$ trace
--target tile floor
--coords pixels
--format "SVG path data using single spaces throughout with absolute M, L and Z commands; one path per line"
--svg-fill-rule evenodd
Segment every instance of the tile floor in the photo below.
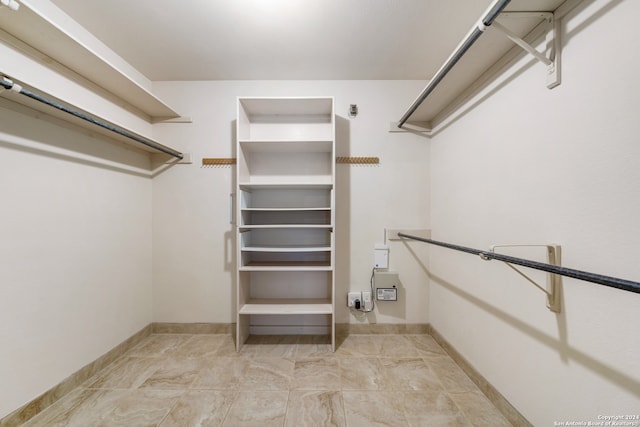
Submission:
M 25 426 L 127 426 L 233 426 L 296 426 L 393 426 L 507 426 L 511 425 L 429 335 L 351 335 L 339 338 L 336 352 L 332 353 L 325 337 L 293 336 L 277 337 L 263 336 L 251 337 L 240 353 L 236 353 L 232 337 L 228 335 L 153 334 L 84 384 L 28 422 Z

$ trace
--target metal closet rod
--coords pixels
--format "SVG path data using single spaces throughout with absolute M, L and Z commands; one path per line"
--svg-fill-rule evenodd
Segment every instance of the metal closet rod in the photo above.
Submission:
M 490 26 L 497 17 L 512 0 L 496 0 L 485 15 L 461 43 L 458 47 L 447 60 L 444 65 L 440 68 L 399 121 L 397 127 L 401 128 L 410 117 L 438 85 L 483 33 L 486 27 Z
M 2 75 L 0 78 L 0 86 L 18 93 L 69 114 L 86 121 L 139 143 L 158 151 L 162 152 L 178 159 L 183 159 L 184 155 L 178 151 L 153 143 L 126 131 L 96 119 L 86 114 L 73 109 L 34 93 L 14 83 Z
M 398 233 L 398 236 L 427 243 L 434 245 L 443 247 L 480 256 L 483 260 L 490 260 L 494 259 L 508 263 L 519 265 L 547 272 L 577 279 L 640 294 L 640 283 L 628 280 L 597 274 L 583 271 L 515 257 L 500 254 L 493 252 L 480 250 L 410 235 L 403 233 Z

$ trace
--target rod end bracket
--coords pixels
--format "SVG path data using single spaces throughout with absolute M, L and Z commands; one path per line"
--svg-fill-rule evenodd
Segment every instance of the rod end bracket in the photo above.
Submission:
M 547 308 L 551 311 L 557 313 L 561 313 L 561 289 L 562 277 L 558 274 L 548 273 L 547 282 Z M 559 266 L 561 265 L 561 245 L 549 244 L 547 247 L 548 264 Z

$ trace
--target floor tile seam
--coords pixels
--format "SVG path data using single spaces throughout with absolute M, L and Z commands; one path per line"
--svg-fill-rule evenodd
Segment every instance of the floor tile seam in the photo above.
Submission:
M 357 392 L 378 393 L 384 393 L 388 395 L 388 393 L 392 392 L 396 392 L 398 391 L 390 390 L 349 390 L 347 391 Z M 400 409 L 400 411 L 404 420 L 404 425 L 408 427 L 410 425 L 407 418 L 406 413 L 405 406 L 403 402 Z M 346 421 L 347 423 L 346 413 L 347 408 L 346 404 L 343 403 L 343 405 L 345 413 L 345 423 Z M 347 427 L 349 425 L 348 422 Z
M 321 357 L 319 358 L 295 358 L 293 359 L 295 363 L 307 363 L 316 362 L 327 361 L 331 363 L 338 363 L 338 358 L 334 357 Z
M 228 386 L 224 387 L 220 386 L 221 387 L 209 386 L 195 386 L 189 389 L 186 389 L 187 392 L 193 391 L 194 392 L 215 391 L 225 391 L 236 392 L 240 390 L 238 387 L 231 387 L 231 388 Z
M 105 390 L 108 391 L 129 390 L 141 390 L 140 386 L 136 386 L 138 387 L 83 387 L 82 390 L 93 391 Z
M 117 364 L 124 360 L 127 356 L 127 353 L 124 353 L 114 360 L 107 365 L 103 367 L 81 383 L 76 386 L 78 388 L 91 388 L 84 385 L 86 384 L 90 384 L 93 382 L 97 381 L 100 376 L 104 375 L 114 370 L 117 366 Z
M 291 359 L 296 363 L 309 363 L 327 361 L 332 363 L 335 362 L 337 363 L 337 358 L 333 357 L 313 357 L 311 358 L 305 358 Z
M 405 403 L 406 398 L 402 403 L 402 412 L 407 426 L 411 426 L 411 424 L 409 421 L 408 412 L 409 414 L 409 409 Z M 456 406 L 456 408 L 458 411 L 469 425 L 473 425 L 467 418 L 465 414 Z M 424 391 L 418 390 L 413 390 L 414 393 L 421 393 Z M 446 393 L 446 391 L 442 390 L 442 391 Z
M 444 382 L 439 374 L 436 370 L 434 370 L 430 363 L 423 357 L 424 358 L 422 358 L 425 364 L 433 375 L 440 386 L 441 390 L 442 390 L 449 395 L 449 391 L 446 386 Z
M 340 392 L 343 390 L 340 388 L 304 388 L 294 387 L 288 389 L 289 392 L 296 391 L 305 391 L 324 392 Z
M 166 359 L 171 359 L 178 362 L 182 361 L 197 360 L 205 361 L 218 358 L 225 358 L 224 356 L 202 355 L 171 355 L 166 357 Z M 235 357 L 225 357 L 230 359 L 233 358 L 237 358 Z
M 231 391 L 241 391 L 245 392 L 256 391 L 339 391 L 343 392 L 364 391 L 391 392 L 414 392 L 439 391 L 448 394 L 451 392 L 440 386 L 436 387 L 420 387 L 404 386 L 393 384 L 386 386 L 380 386 L 376 388 L 354 388 L 346 387 L 341 383 L 339 387 L 328 386 L 330 387 L 310 386 L 308 388 L 304 386 L 296 386 L 292 384 L 288 384 L 286 388 L 263 388 L 252 384 L 250 388 L 245 388 L 241 383 Z M 207 390 L 216 391 L 220 391 L 229 390 L 229 388 L 201 387 L 196 387 L 187 389 L 165 389 L 173 391 L 179 390 L 186 391 L 203 391 Z M 164 389 L 149 389 L 150 390 L 166 390 Z
M 73 403 L 73 399 L 77 398 L 87 390 L 76 387 L 62 398 L 59 399 L 48 406 L 43 410 L 39 412 L 25 422 L 26 425 L 31 425 L 35 422 L 48 421 L 49 419 L 57 417 L 61 411 L 65 412 L 72 411 L 70 410 L 78 405 L 74 404 L 71 408 L 67 408 L 64 406 L 67 402 L 67 400 L 71 400 Z M 74 392 L 77 395 L 73 395 Z
M 239 392 L 238 391 L 234 391 L 235 396 L 233 398 L 231 402 L 226 409 L 224 416 L 223 416 L 220 424 L 222 427 L 225 423 L 233 406 L 234 402 L 235 403 L 239 396 Z
M 91 389 L 127 389 L 131 390 L 142 389 L 158 389 L 152 386 L 144 386 L 144 384 L 156 374 L 163 367 L 159 365 L 154 368 L 146 372 L 145 370 L 135 371 L 138 372 L 145 372 L 144 376 L 140 378 L 129 387 L 125 387 L 117 385 L 115 386 L 94 386 L 96 387 L 87 386 L 84 388 Z M 193 380 L 189 384 L 190 387 L 200 375 L 201 370 L 199 368 L 196 375 Z M 182 389 L 181 387 L 176 389 Z
M 398 356 L 378 355 L 380 356 L 375 356 L 379 359 L 404 360 L 423 360 L 424 362 L 424 358 L 418 355 L 419 356 L 408 356 L 406 357 Z
M 445 382 L 440 375 L 437 370 L 433 369 L 428 359 L 424 358 L 426 363 L 442 385 L 443 389 L 447 391 L 447 393 L 457 393 L 478 392 L 485 396 L 486 396 L 473 380 L 463 371 L 461 369 L 460 373 L 470 381 L 473 385 L 473 389 L 455 390 L 450 389 L 446 386 Z M 455 365 L 458 369 L 459 367 L 456 362 L 452 358 L 451 360 Z M 456 384 L 459 384 L 459 381 L 455 380 Z
M 241 357 L 253 359 L 254 358 L 267 358 L 271 359 L 278 358 L 282 358 L 293 359 L 293 356 L 285 355 L 262 354 L 258 353 L 253 353 L 249 354 L 243 353 L 245 354 L 238 354 L 237 358 L 238 357 Z
M 347 421 L 346 415 L 346 411 L 343 394 L 341 390 L 309 390 L 306 389 L 302 390 L 289 390 L 287 400 L 287 404 L 285 412 L 284 425 L 286 426 L 287 419 L 289 415 L 289 412 L 291 400 L 291 395 L 293 391 L 316 392 L 332 392 L 338 394 L 340 402 L 342 409 L 342 415 L 345 422 L 345 426 L 348 426 Z
M 135 354 L 126 354 L 122 357 L 134 358 L 143 359 L 164 359 L 170 357 L 170 356 L 165 354 L 159 355 L 138 354 L 133 353 Z
M 419 356 L 425 359 L 435 359 L 433 360 L 442 359 L 448 359 L 455 362 L 451 356 L 444 352 L 436 352 L 425 350 L 418 350 Z
M 123 390 L 140 391 L 144 392 L 149 391 L 155 392 L 159 391 L 172 392 L 187 392 L 191 390 L 192 389 L 187 388 L 175 387 L 171 388 L 165 387 L 151 387 L 149 386 L 145 387 L 139 386 L 138 388 L 130 389 L 121 389 Z
M 160 426 L 176 407 L 178 405 L 179 401 L 182 396 L 176 398 L 174 403 L 173 404 L 164 416 L 155 426 Z
M 453 392 L 446 391 L 448 395 L 465 419 L 470 425 L 475 426 L 476 425 L 471 418 L 460 404 L 458 399 L 454 399 L 453 395 L 476 393 L 475 391 Z M 506 419 L 502 413 L 496 408 L 496 412 L 498 413 Z M 491 402 L 490 403 L 495 409 L 495 405 Z M 485 395 L 480 390 L 480 394 Z
M 124 354 L 118 359 L 127 358 L 150 359 L 154 359 L 165 358 L 169 356 L 165 354 L 160 355 L 150 354 L 137 354 L 129 352 L 128 352 Z
M 382 387 L 375 389 L 342 389 L 342 391 L 366 391 L 387 392 L 391 392 L 395 393 L 400 392 L 420 392 L 433 391 L 434 388 L 423 388 L 401 387 L 391 386 L 389 387 Z M 443 389 L 436 389 L 434 390 L 447 392 Z
M 231 408 L 238 398 L 239 394 L 239 390 L 230 390 L 227 389 L 223 390 L 186 390 L 181 396 L 177 397 L 175 402 L 165 416 L 156 426 L 160 426 L 176 407 L 180 403 L 180 399 L 181 399 L 187 396 L 189 392 L 194 391 L 194 392 L 207 391 L 226 391 L 232 396 L 231 401 L 224 413 L 221 420 L 221 425 L 223 425 L 227 418 Z
M 453 395 L 472 394 L 479 394 L 482 398 L 486 399 L 490 406 L 494 409 L 496 414 L 502 417 L 507 424 L 508 425 L 513 425 L 509 420 L 495 404 L 487 396 L 479 387 L 477 390 L 468 390 L 448 393 Z M 463 410 L 459 404 L 458 406 L 458 400 L 452 398 L 452 399 L 456 405 L 460 408 L 460 410 L 469 421 L 473 425 L 477 425 L 472 422 L 473 420 L 467 415 L 467 411 Z
M 175 332 L 171 333 L 171 332 L 166 333 L 160 332 L 161 333 L 153 332 L 149 335 L 149 337 L 160 336 L 168 336 L 185 337 L 192 338 L 190 337 L 197 335 L 201 335 L 199 334 L 183 333 Z M 223 335 L 225 334 L 221 334 L 219 335 Z
M 345 423 L 345 427 L 348 427 L 346 412 L 346 405 L 344 401 L 344 397 L 343 392 L 341 389 L 339 393 L 342 405 L 342 409 L 343 417 Z

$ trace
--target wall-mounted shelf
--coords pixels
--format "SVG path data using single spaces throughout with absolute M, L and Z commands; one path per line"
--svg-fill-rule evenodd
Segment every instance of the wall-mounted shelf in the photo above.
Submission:
M 497 24 L 495 29 L 490 25 L 484 25 L 485 16 L 481 17 L 435 75 L 428 81 L 427 85 L 398 122 L 392 122 L 390 128 L 392 132 L 410 132 L 431 133 L 441 125 L 462 105 L 499 75 L 502 70 L 527 51 L 544 64 L 535 64 L 546 72 L 541 72 L 541 85 L 546 84 L 545 74 L 549 74 L 554 81 L 549 83 L 549 87 L 559 84 L 559 65 L 555 59 L 559 54 L 559 35 L 557 29 L 558 20 L 579 3 L 579 0 L 495 0 L 487 12 L 487 17 L 492 16 Z M 546 52 L 536 52 L 530 44 L 547 35 Z M 491 12 L 504 9 L 496 15 Z
M 52 59 L 82 77 L 94 83 L 146 115 L 148 122 L 152 123 L 181 116 L 152 93 L 150 81 L 107 47 L 94 36 L 49 1 L 45 0 L 20 0 L 21 6 L 17 11 L 6 11 L 0 14 L 0 41 L 7 42 L 7 35 L 13 36 L 36 50 L 48 58 Z M 4 73 L 12 74 L 10 70 L 3 70 Z M 43 86 L 36 89 L 47 91 Z M 21 76 L 14 75 L 18 80 Z

